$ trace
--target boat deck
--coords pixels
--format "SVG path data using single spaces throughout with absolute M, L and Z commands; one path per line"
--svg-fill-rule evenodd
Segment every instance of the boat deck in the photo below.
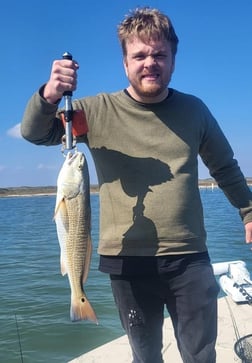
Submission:
M 252 306 L 247 304 L 236 304 L 228 297 L 223 297 L 218 300 L 218 336 L 216 348 L 217 354 L 217 363 L 221 363 L 226 362 L 230 363 L 237 362 L 241 362 L 234 352 L 234 345 L 238 338 L 252 333 Z M 122 336 L 87 353 L 70 361 L 69 363 L 132 363 L 132 357 L 128 341 L 126 336 Z M 165 363 L 171 362 L 182 363 L 182 361 L 178 352 L 175 339 L 173 334 L 173 330 L 170 318 L 166 318 L 163 329 L 164 330 L 163 339 L 163 358 Z

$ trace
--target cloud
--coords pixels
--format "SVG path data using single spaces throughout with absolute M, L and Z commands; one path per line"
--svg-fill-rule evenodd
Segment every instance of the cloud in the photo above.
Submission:
M 19 123 L 17 124 L 8 130 L 7 131 L 7 135 L 13 138 L 17 138 L 20 139 L 22 138 L 21 134 L 20 127 L 21 124 Z
M 42 170 L 55 170 L 58 168 L 54 165 L 48 165 L 41 163 L 37 165 L 37 169 Z

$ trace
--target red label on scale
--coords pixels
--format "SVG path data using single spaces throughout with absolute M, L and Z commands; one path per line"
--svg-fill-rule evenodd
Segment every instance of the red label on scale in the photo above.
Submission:
M 85 114 L 83 110 L 75 110 L 74 112 L 73 110 L 72 125 L 72 132 L 73 136 L 77 137 L 80 136 L 87 134 L 88 130 L 88 127 L 86 118 Z M 65 128 L 66 120 L 65 122 L 64 112 L 61 112 L 60 115 L 64 126 Z

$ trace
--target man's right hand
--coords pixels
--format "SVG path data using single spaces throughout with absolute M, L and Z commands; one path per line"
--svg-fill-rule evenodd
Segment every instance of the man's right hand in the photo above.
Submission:
M 65 91 L 74 91 L 77 86 L 77 71 L 79 67 L 78 63 L 73 60 L 69 60 L 63 59 L 61 60 L 55 60 L 52 66 L 50 78 L 46 85 L 44 89 L 43 97 L 44 97 L 46 101 L 52 104 L 57 103 L 59 99 L 61 99 Z

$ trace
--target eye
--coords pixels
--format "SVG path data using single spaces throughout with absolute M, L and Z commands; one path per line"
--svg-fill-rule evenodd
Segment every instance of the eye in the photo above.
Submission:
M 153 58 L 157 60 L 164 60 L 166 58 L 166 54 L 162 53 L 158 53 L 158 54 L 153 55 Z
M 140 60 L 144 60 L 145 58 L 146 57 L 142 54 L 138 54 L 134 56 L 133 59 L 140 61 Z

